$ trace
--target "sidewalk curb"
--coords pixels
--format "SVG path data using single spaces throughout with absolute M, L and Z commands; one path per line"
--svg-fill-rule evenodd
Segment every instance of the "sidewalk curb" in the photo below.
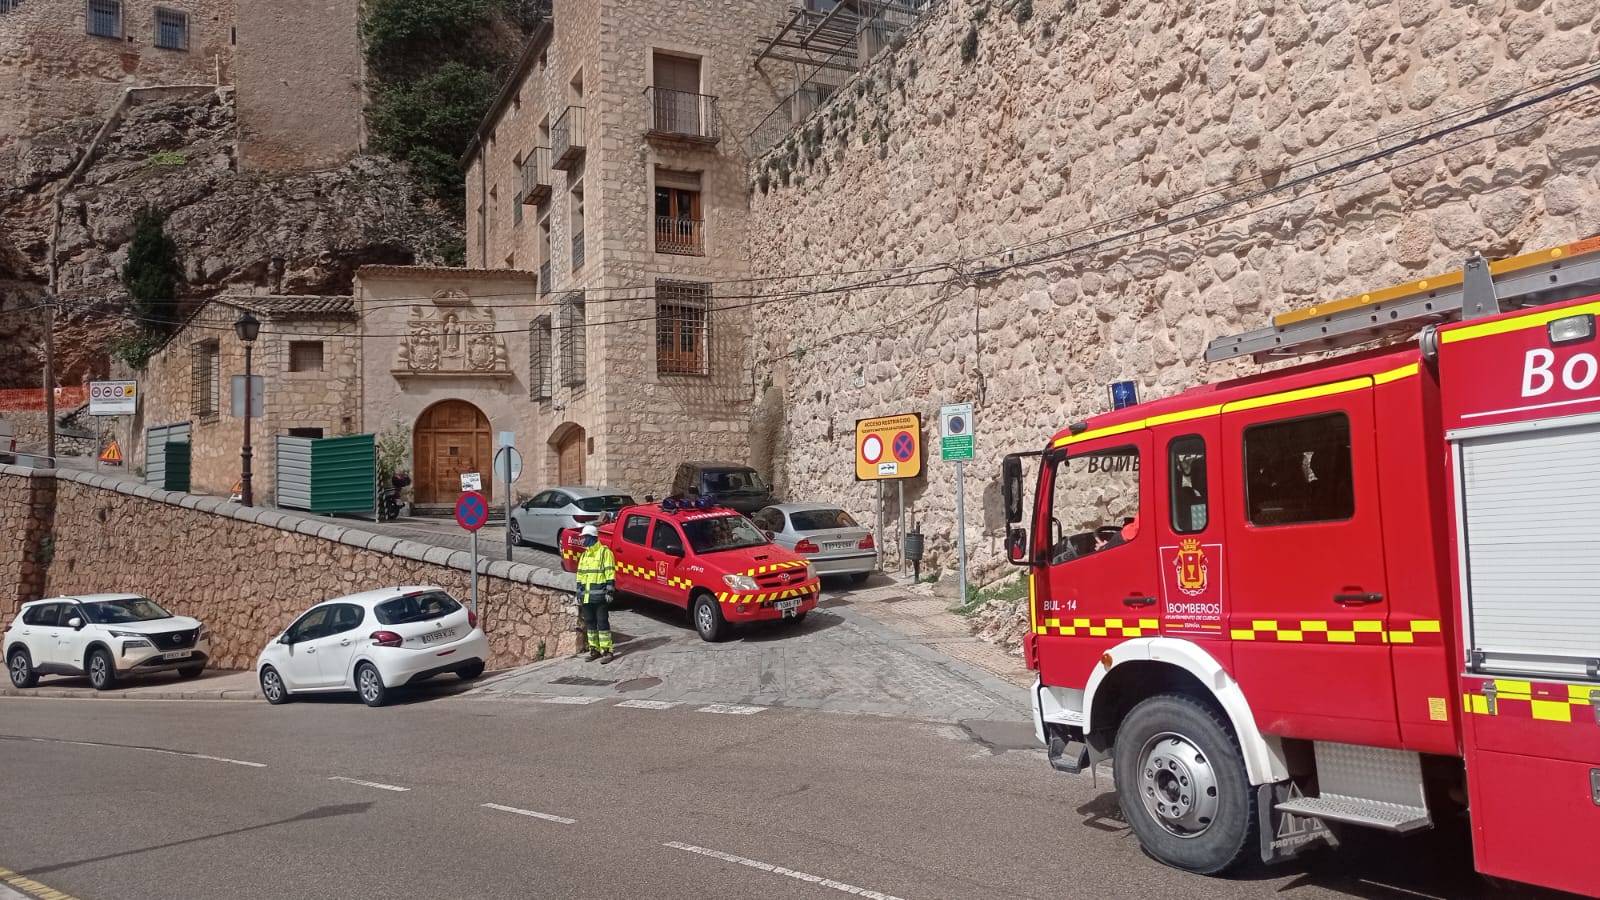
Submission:
M 44 699 L 88 699 L 105 700 L 116 699 L 139 700 L 163 700 L 167 701 L 188 700 L 259 701 L 263 699 L 259 691 L 251 690 L 140 691 L 136 690 L 97 691 L 90 689 L 66 688 L 42 688 L 20 689 L 12 687 L 0 687 L 0 697 Z

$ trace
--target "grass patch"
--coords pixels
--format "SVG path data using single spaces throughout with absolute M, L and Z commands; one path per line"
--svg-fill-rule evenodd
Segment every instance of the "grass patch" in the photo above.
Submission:
M 1028 593 L 1028 583 L 1025 575 L 1019 573 L 990 586 L 981 589 L 975 585 L 968 584 L 966 602 L 952 610 L 960 615 L 969 617 L 976 614 L 993 602 L 1014 602 L 1026 598 Z

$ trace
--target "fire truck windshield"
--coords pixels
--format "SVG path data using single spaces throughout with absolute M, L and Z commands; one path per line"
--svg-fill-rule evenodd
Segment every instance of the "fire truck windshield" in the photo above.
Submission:
M 1138 528 L 1140 455 L 1136 447 L 1127 446 L 1073 456 L 1056 464 L 1050 511 L 1051 522 L 1050 563 L 1057 564 L 1114 548 L 1137 538 Z

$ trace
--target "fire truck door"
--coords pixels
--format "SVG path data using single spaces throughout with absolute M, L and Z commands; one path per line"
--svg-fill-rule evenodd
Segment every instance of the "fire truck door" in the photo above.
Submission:
M 652 518 L 644 514 L 634 513 L 626 516 L 617 526 L 618 539 L 612 544 L 617 566 L 616 590 L 650 597 L 643 577 L 644 561 Z
M 1242 484 L 1228 480 L 1225 551 L 1230 558 L 1228 615 L 1236 674 L 1263 731 L 1284 736 L 1348 743 L 1399 746 L 1398 722 L 1387 633 L 1388 602 L 1377 477 L 1374 403 L 1370 378 L 1362 377 L 1319 387 L 1227 404 L 1222 414 L 1225 471 L 1241 473 Z
M 1041 676 L 1046 684 L 1083 686 L 1103 654 L 1125 640 L 1158 635 L 1160 608 L 1155 531 L 1141 521 L 1141 502 L 1153 500 L 1152 473 L 1162 468 L 1152 460 L 1149 432 L 1141 430 L 1068 448 L 1068 459 L 1055 461 L 1050 500 L 1050 535 L 1038 539 L 1047 546 L 1048 590 L 1037 614 L 1035 643 L 1039 650 Z

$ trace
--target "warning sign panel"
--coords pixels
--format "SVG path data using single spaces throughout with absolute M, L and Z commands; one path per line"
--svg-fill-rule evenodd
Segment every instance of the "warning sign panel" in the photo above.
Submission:
M 137 408 L 137 381 L 98 381 L 91 383 L 89 397 L 89 415 L 97 416 L 131 415 L 135 413 Z
M 121 465 L 123 461 L 123 456 L 117 441 L 113 439 L 109 443 L 99 456 L 99 462 L 114 465 Z
M 919 415 L 913 413 L 857 420 L 855 469 L 857 480 L 911 478 L 920 475 L 922 466 L 921 425 Z

